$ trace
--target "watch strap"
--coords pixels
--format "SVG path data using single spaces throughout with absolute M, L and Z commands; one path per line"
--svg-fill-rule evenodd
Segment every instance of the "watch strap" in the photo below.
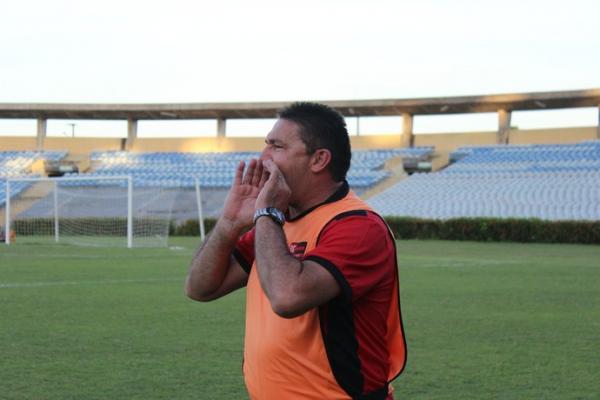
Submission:
M 253 219 L 253 223 L 256 224 L 257 219 L 263 216 L 266 216 L 272 219 L 280 225 L 283 225 L 285 222 L 285 216 L 282 211 L 274 207 L 268 207 L 264 208 L 260 208 L 255 211 Z

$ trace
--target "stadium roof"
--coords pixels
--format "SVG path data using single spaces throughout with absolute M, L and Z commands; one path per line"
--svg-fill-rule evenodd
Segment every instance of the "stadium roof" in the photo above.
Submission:
M 448 114 L 482 112 L 495 112 L 499 110 L 537 110 L 600 106 L 600 89 L 586 90 L 506 94 L 474 96 L 402 99 L 347 100 L 331 101 L 319 101 L 336 109 L 346 116 L 388 116 L 406 113 L 414 115 Z M 103 104 L 29 103 L 0 103 L 0 118 L 47 119 L 93 119 L 97 120 L 110 119 L 158 120 L 181 119 L 211 119 L 274 118 L 279 110 L 290 102 L 244 102 L 242 103 L 191 103 L 147 104 Z

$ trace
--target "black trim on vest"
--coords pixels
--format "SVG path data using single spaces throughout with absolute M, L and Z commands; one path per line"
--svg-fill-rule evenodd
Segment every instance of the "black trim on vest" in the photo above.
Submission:
M 346 301 L 339 295 L 324 306 L 320 308 L 320 315 L 321 323 L 326 325 L 322 328 L 322 334 L 325 346 L 326 352 L 332 372 L 338 384 L 347 394 L 353 398 L 358 398 L 363 394 L 364 382 L 364 377 L 361 370 L 361 363 L 358 354 L 358 341 L 356 337 L 352 309 L 352 303 Z M 326 317 L 323 318 L 322 312 L 326 312 Z
M 400 326 L 401 330 L 405 354 L 404 358 L 404 362 L 402 366 L 396 376 L 392 377 L 389 381 L 390 382 L 397 378 L 398 376 L 402 374 L 406 366 L 408 357 L 408 349 L 406 340 L 406 336 L 403 323 L 402 316 L 401 302 L 400 295 L 400 288 L 399 271 L 398 273 L 399 266 L 397 258 L 397 252 L 396 241 L 394 236 L 392 232 L 389 228 L 383 217 L 376 213 L 373 213 L 388 227 L 388 231 L 393 243 L 394 247 L 394 255 L 396 266 L 396 277 L 398 284 L 398 307 Z
M 234 248 L 233 252 L 232 250 L 232 255 L 239 264 L 244 271 L 249 275 L 251 270 L 252 266 L 253 265 L 249 263 L 238 250 L 238 249 Z
M 397 378 L 405 369 L 408 357 L 408 351 L 401 309 L 399 279 L 396 241 L 394 235 L 385 221 L 385 219 L 376 212 L 364 210 L 351 210 L 337 215 L 324 225 L 319 234 L 315 246 L 319 243 L 322 233 L 328 225 L 330 223 L 335 220 L 339 220 L 349 216 L 366 216 L 371 212 L 381 220 L 388 229 L 394 248 L 394 256 L 396 268 L 396 279 L 398 283 L 398 306 L 400 325 L 405 353 L 404 362 L 397 375 L 387 381 L 390 382 Z M 348 299 L 351 303 L 351 288 L 343 276 L 334 264 L 325 259 L 315 256 L 311 256 L 307 258 L 313 258 L 313 261 L 317 262 L 331 272 L 342 288 L 344 292 L 350 293 Z M 329 349 L 327 346 L 327 341 L 325 341 L 327 353 L 330 360 L 330 364 L 335 377 L 342 388 L 355 399 L 360 400 L 366 400 L 387 399 L 387 385 L 379 389 L 364 395 L 355 396 L 344 387 L 336 374 L 332 360 L 329 356 Z M 353 328 L 352 334 L 356 340 Z M 347 285 L 347 291 L 344 287 L 343 284 Z M 341 279 L 336 278 L 338 273 Z M 319 262 L 321 260 L 325 261 L 325 263 Z M 322 332 L 324 336 L 325 340 L 325 333 Z
M 386 400 L 388 393 L 388 385 L 368 393 L 363 393 L 364 383 L 364 377 L 361 370 L 361 363 L 358 354 L 358 341 L 356 337 L 354 325 L 351 288 L 346 280 L 337 267 L 328 260 L 317 256 L 309 256 L 304 260 L 311 260 L 322 266 L 332 274 L 342 289 L 342 296 L 338 296 L 319 308 L 319 316 L 321 324 L 321 331 L 327 355 L 332 372 L 339 386 L 354 400 Z
M 325 347 L 326 352 L 331 370 L 338 384 L 348 395 L 354 399 L 358 399 L 363 395 L 364 381 L 364 377 L 361 370 L 361 363 L 358 353 L 358 341 L 356 336 L 353 315 L 352 302 L 346 301 L 345 296 L 338 296 L 319 308 L 319 317 L 321 325 L 321 332 Z
M 357 397 L 353 397 L 353 400 L 383 400 L 387 399 L 389 390 L 388 391 L 388 386 L 386 383 L 386 385 L 380 388 L 368 393 L 362 395 Z
M 340 220 L 346 217 L 353 216 L 367 216 L 367 211 L 365 210 L 352 210 L 350 211 L 344 212 L 337 215 L 332 219 L 336 220 Z
M 310 208 L 293 218 L 288 218 L 287 221 L 295 221 L 305 216 L 317 208 L 323 205 L 337 201 L 343 199 L 349 192 L 349 187 L 348 183 L 345 179 L 341 186 L 328 198 L 325 201 Z
M 342 295 L 347 302 L 351 302 L 352 298 L 352 289 L 343 275 L 339 270 L 333 263 L 326 259 L 315 255 L 310 255 L 303 260 L 305 261 L 312 261 L 317 263 L 329 271 L 334 278 L 336 280 L 342 291 Z

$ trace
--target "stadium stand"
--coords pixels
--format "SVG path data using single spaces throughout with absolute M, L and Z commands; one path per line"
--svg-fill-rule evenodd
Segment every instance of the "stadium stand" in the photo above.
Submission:
M 541 218 L 547 220 L 600 220 L 600 126 L 523 129 L 509 124 L 512 112 L 599 106 L 600 88 L 580 91 L 513 94 L 445 98 L 336 102 L 331 105 L 348 117 L 402 115 L 401 134 L 359 135 L 351 137 L 353 152 L 352 166 L 347 177 L 352 189 L 384 215 L 444 219 L 459 217 Z M 216 104 L 109 105 L 13 104 L 0 110 L 5 118 L 37 118 L 37 135 L 29 137 L 5 137 L 0 142 L 0 226 L 4 215 L 9 215 L 8 220 L 30 219 L 41 225 L 57 215 L 69 223 L 69 219 L 97 218 L 101 221 L 123 219 L 126 210 L 136 223 L 147 220 L 148 224 L 169 219 L 178 223 L 199 217 L 198 202 L 201 196 L 203 217 L 216 217 L 220 212 L 238 161 L 258 157 L 264 144 L 262 137 L 232 137 L 227 134 L 227 120 L 263 118 L 274 115 L 286 103 L 252 104 L 240 103 L 224 106 Z M 498 112 L 497 131 L 417 134 L 413 130 L 413 118 L 429 115 L 477 112 Z M 47 121 L 54 118 L 110 119 L 127 120 L 127 137 L 55 137 L 47 135 Z M 217 119 L 216 137 L 138 137 L 138 121 L 154 119 Z M 6 207 L 6 177 L 71 177 L 74 181 L 11 182 L 11 208 Z M 128 186 L 123 176 L 132 176 L 133 187 Z M 64 224 L 59 224 L 61 236 L 69 232 Z M 117 203 L 116 199 L 132 200 L 130 204 Z M 196 177 L 200 183 L 200 197 L 195 187 Z M 68 153 L 42 150 L 68 149 Z
M 201 187 L 205 188 L 222 189 L 229 188 L 233 179 L 236 167 L 239 161 L 260 157 L 258 152 L 204 153 L 151 152 L 147 153 L 139 153 L 115 151 L 111 152 L 95 152 L 91 154 L 91 159 L 93 171 L 84 176 L 132 175 L 136 186 L 147 187 L 170 187 L 191 188 L 195 187 L 195 177 L 199 179 Z M 399 156 L 408 160 L 425 158 L 432 153 L 433 148 L 429 147 L 422 148 L 363 150 L 353 152 L 352 165 L 348 175 L 349 184 L 356 190 L 360 191 L 373 186 L 387 177 L 391 174 L 383 169 L 385 162 L 390 159 Z M 66 176 L 78 176 L 78 174 L 69 174 Z
M 66 157 L 67 151 L 47 151 L 43 152 L 33 151 L 6 151 L 0 153 L 0 207 L 4 205 L 6 201 L 6 181 L 8 178 L 25 177 L 37 177 L 37 174 L 32 174 L 31 167 L 37 162 L 41 160 L 46 161 L 58 161 Z M 28 187 L 30 183 L 22 182 L 16 182 L 10 189 L 14 196 L 20 193 Z
M 408 216 L 424 218 L 443 219 L 462 217 L 538 218 L 548 220 L 600 220 L 600 141 L 587 141 L 574 144 L 555 144 L 464 146 L 451 153 L 449 166 L 435 173 L 416 173 L 369 199 L 369 203 L 384 215 Z M 72 177 L 132 175 L 135 187 L 165 189 L 153 202 L 175 202 L 174 219 L 179 221 L 197 217 L 195 191 L 195 176 L 200 180 L 205 217 L 218 215 L 238 162 L 259 156 L 258 152 L 202 153 L 104 151 L 91 153 L 91 173 L 67 173 Z M 353 151 L 352 166 L 348 175 L 348 182 L 359 195 L 390 177 L 392 173 L 385 165 L 389 160 L 401 158 L 404 165 L 414 165 L 432 158 L 434 147 L 426 147 L 362 150 Z M 67 152 L 0 151 L 0 207 L 5 203 L 5 179 L 9 177 L 32 176 L 31 167 L 37 160 L 62 160 Z M 30 216 L 42 216 L 48 213 L 50 199 L 44 199 L 25 213 Z M 27 182 L 17 182 L 11 191 L 16 194 L 28 188 Z M 110 210 L 100 211 L 100 215 L 111 215 Z M 87 185 L 99 185 L 89 181 Z M 84 182 L 72 183 L 81 186 Z
M 444 219 L 464 217 L 535 218 L 546 220 L 600 220 L 600 141 L 587 141 L 575 144 L 527 145 L 520 146 L 506 145 L 472 147 L 460 147 L 451 156 L 452 164 L 440 172 L 414 175 L 370 199 L 369 203 L 384 215 L 406 216 L 423 218 Z
M 600 146 L 598 141 L 587 141 L 575 144 L 565 144 L 506 146 L 462 147 L 450 154 L 451 165 L 444 172 L 505 172 L 509 171 L 532 172 L 583 171 L 594 171 L 600 169 Z
M 164 189 L 153 201 L 157 203 L 175 203 L 174 219 L 179 221 L 197 217 L 195 186 L 195 178 L 198 177 L 202 191 L 202 200 L 205 216 L 218 216 L 224 199 L 233 179 L 236 166 L 240 160 L 246 160 L 259 157 L 259 152 L 204 153 L 103 151 L 90 153 L 91 168 L 89 173 L 64 173 L 66 177 L 132 176 L 134 187 Z M 410 162 L 429 157 L 433 151 L 432 147 L 362 150 L 353 152 L 352 166 L 348 175 L 348 180 L 353 189 L 359 194 L 389 177 L 391 173 L 383 168 L 388 160 L 399 157 Z M 15 177 L 40 177 L 32 173 L 31 168 L 36 161 L 55 162 L 63 160 L 67 155 L 67 151 L 9 151 L 0 153 L 0 207 L 4 205 L 6 198 L 6 178 Z M 47 217 L 52 199 L 48 198 L 39 201 L 20 215 L 29 217 Z M 94 181 L 62 182 L 61 186 L 102 186 L 102 182 Z M 32 185 L 27 182 L 16 182 L 12 185 L 11 192 L 16 196 Z M 97 210 L 99 216 L 111 216 L 115 211 L 107 210 Z M 74 216 L 80 214 L 75 207 L 68 211 Z M 90 196 L 90 203 L 95 200 Z
M 202 153 L 105 151 L 91 153 L 91 172 L 83 174 L 69 173 L 64 176 L 77 177 L 131 175 L 136 188 L 161 188 L 166 190 L 155 201 L 174 202 L 173 218 L 178 221 L 197 217 L 196 205 L 195 180 L 197 176 L 202 190 L 202 203 L 205 216 L 217 216 L 220 212 L 224 199 L 234 177 L 235 169 L 240 160 L 246 160 L 259 157 L 260 153 L 252 152 Z M 411 162 L 429 157 L 433 151 L 432 147 L 366 150 L 353 151 L 352 166 L 348 174 L 349 185 L 359 194 L 389 177 L 391 173 L 383 168 L 386 162 L 396 157 L 400 157 Z M 74 182 L 70 185 L 98 185 L 98 182 Z M 29 212 L 30 216 L 36 214 L 38 208 L 34 207 Z M 40 204 L 39 211 L 48 210 L 47 206 Z

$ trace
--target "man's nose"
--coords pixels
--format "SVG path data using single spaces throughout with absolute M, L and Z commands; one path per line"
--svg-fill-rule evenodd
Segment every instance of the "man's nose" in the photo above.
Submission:
M 269 147 L 267 145 L 262 151 L 259 157 L 260 162 L 261 161 L 264 161 L 271 158 L 270 153 Z

